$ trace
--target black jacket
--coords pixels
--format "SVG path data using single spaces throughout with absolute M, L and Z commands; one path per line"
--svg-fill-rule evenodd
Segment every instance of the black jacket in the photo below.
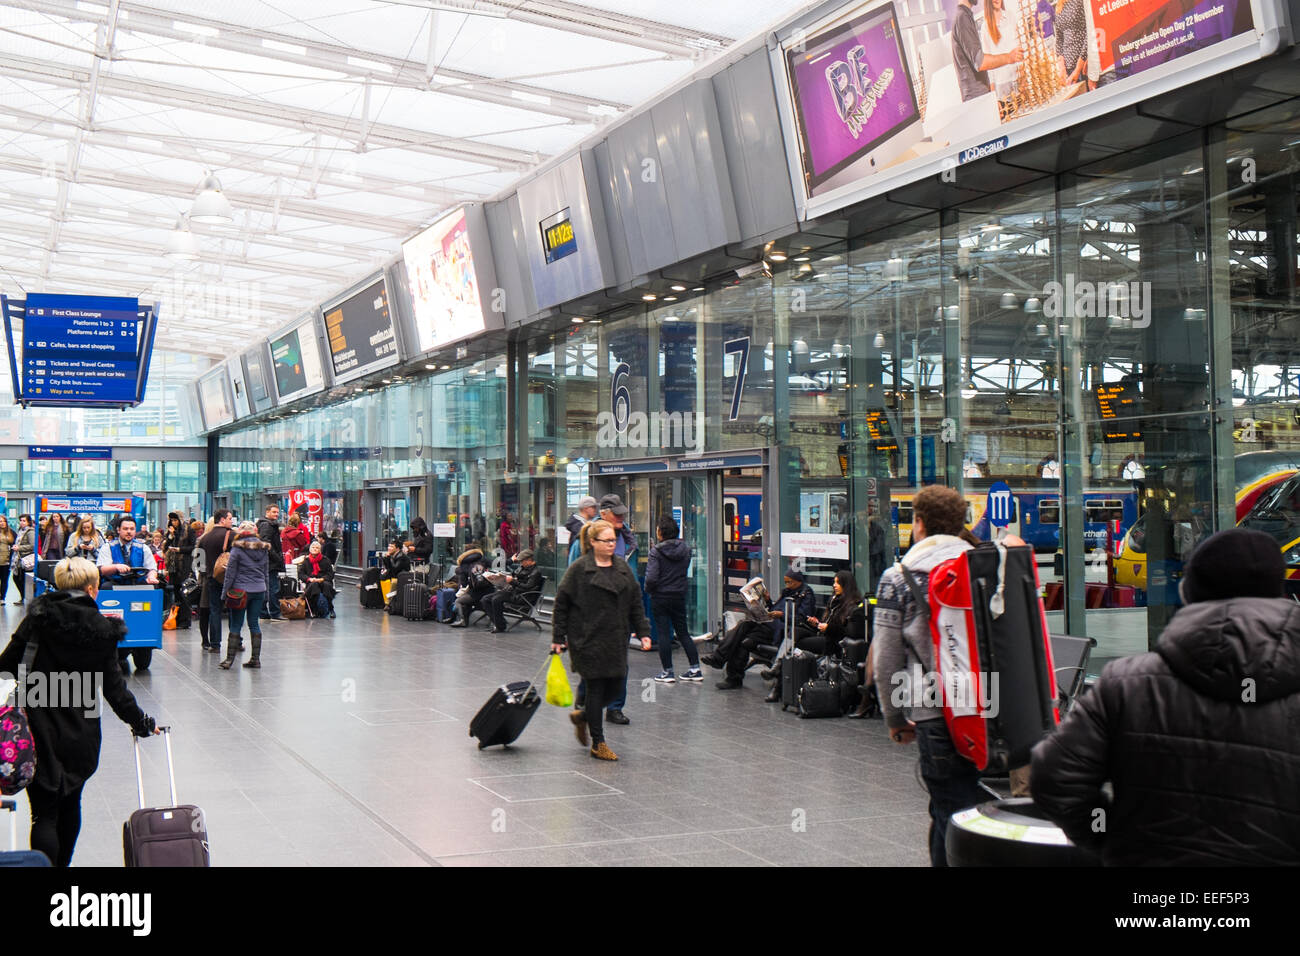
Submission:
M 472 593 L 485 594 L 493 590 L 494 586 L 483 577 L 483 573 L 489 569 L 483 562 L 483 552 L 477 548 L 469 548 L 460 554 L 457 559 L 457 567 L 454 573 L 453 578 L 457 587 L 469 587 Z
M 1081 697 L 1056 733 L 1038 744 L 1033 754 L 1032 783 L 1034 799 L 1074 842 L 1098 850 L 1107 865 L 1295 865 L 1300 856 L 1300 606 L 1286 599 L 1242 598 L 1191 604 L 1178 611 L 1159 640 L 1156 651 L 1110 662 L 1091 692 Z M 1108 780 L 1113 783 L 1114 800 L 1105 799 L 1100 787 Z
M 256 524 L 258 537 L 271 546 L 269 561 L 270 570 L 277 573 L 284 571 L 285 565 L 279 523 L 263 516 Z
M 164 538 L 165 558 L 165 568 L 171 580 L 178 585 L 190 576 L 193 563 L 193 552 L 196 542 L 194 536 L 187 523 L 183 522 L 178 526 L 170 526 Z M 173 516 L 180 517 L 175 512 Z
M 597 567 L 593 554 L 587 553 L 569 566 L 557 590 L 553 613 L 553 643 L 568 645 L 573 667 L 582 677 L 590 679 L 626 677 L 629 639 L 631 635 L 648 636 L 650 631 L 645 615 L 641 589 L 626 562 L 616 556 L 610 568 Z
M 823 634 L 826 640 L 827 653 L 834 653 L 844 639 L 864 640 L 867 635 L 865 604 L 862 600 L 850 606 L 845 599 L 833 595 L 825 610 L 818 619 L 827 623 L 827 627 Z
M 83 592 L 49 591 L 37 598 L 0 656 L 0 673 L 16 676 L 29 640 L 35 635 L 40 641 L 31 672 L 47 675 L 46 700 L 56 687 L 66 687 L 65 679 L 48 680 L 50 675 L 77 675 L 84 693 L 84 675 L 102 686 L 103 697 L 116 715 L 142 736 L 152 731 L 146 716 L 127 687 L 117 663 L 117 643 L 126 632 L 122 621 L 103 617 L 93 599 Z M 94 707 L 78 706 L 63 707 L 35 706 L 35 683 L 29 683 L 27 714 L 37 752 L 36 785 L 66 796 L 87 780 L 97 769 L 101 740 L 100 717 L 86 715 Z
M 651 597 L 684 594 L 687 590 L 687 573 L 692 553 L 691 546 L 678 537 L 657 543 L 649 552 L 645 581 L 645 590 Z
M 544 579 L 542 568 L 535 563 L 531 568 L 525 568 L 521 565 L 511 572 L 514 579 L 513 583 L 506 589 L 512 599 L 520 600 L 525 596 L 541 590 Z
M 313 573 L 310 553 L 295 562 L 299 580 L 302 584 L 304 589 L 304 595 L 309 601 L 313 601 L 316 594 L 324 593 L 328 600 L 332 600 L 337 593 L 334 587 L 335 569 L 332 562 L 324 554 L 322 549 L 319 574 Z M 309 579 L 317 576 L 322 577 L 324 582 L 313 582 Z
M 395 578 L 401 573 L 409 572 L 411 568 L 411 561 L 405 553 L 399 551 L 396 555 L 390 556 L 386 554 L 380 557 L 381 571 L 381 576 L 385 578 Z
M 421 564 L 429 563 L 434 547 L 434 537 L 427 529 L 423 531 L 417 531 L 413 528 L 412 542 L 413 546 L 413 552 L 412 563 Z

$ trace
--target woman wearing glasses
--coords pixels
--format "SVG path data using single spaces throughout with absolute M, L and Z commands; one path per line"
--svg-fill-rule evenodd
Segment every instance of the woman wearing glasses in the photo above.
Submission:
M 611 523 L 597 519 L 583 528 L 582 535 L 591 548 L 568 568 L 558 588 L 554 604 L 552 652 L 561 653 L 568 647 L 573 667 L 586 683 L 585 711 L 576 709 L 571 715 L 578 741 L 587 747 L 589 731 L 592 757 L 617 761 L 617 756 L 605 743 L 603 724 L 604 708 L 620 694 L 626 679 L 629 635 L 648 637 L 650 629 L 645 616 L 641 590 L 627 563 L 614 554 L 619 536 Z

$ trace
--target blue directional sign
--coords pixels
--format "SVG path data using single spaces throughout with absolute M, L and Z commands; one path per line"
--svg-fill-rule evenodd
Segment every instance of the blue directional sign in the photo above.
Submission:
M 1014 518 L 1015 512 L 1015 501 L 1010 487 L 1006 482 L 999 481 L 991 485 L 988 494 L 986 505 L 986 513 L 992 526 L 999 528 L 1006 528 Z
M 28 446 L 28 460 L 112 460 L 112 448 L 108 446 Z
M 140 401 L 142 349 L 141 345 L 142 327 L 137 299 L 121 297 L 32 294 L 26 300 L 22 341 L 22 399 L 33 403 L 77 405 L 130 404 Z
M 134 399 L 138 374 L 138 300 L 125 298 L 90 296 L 62 296 L 35 294 L 28 297 L 23 340 L 23 394 L 27 397 L 91 402 L 130 402 Z

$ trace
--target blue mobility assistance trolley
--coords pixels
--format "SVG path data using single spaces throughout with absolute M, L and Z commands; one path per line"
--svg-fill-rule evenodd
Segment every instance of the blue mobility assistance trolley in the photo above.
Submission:
M 140 568 L 131 578 L 129 583 L 116 584 L 110 589 L 101 590 L 97 593 L 96 602 L 103 616 L 122 620 L 127 629 L 127 635 L 118 643 L 119 651 L 130 651 L 137 668 L 147 668 L 151 662 L 153 649 L 161 648 L 165 606 L 165 591 L 161 588 L 143 583 L 147 572 Z M 53 568 L 57 561 L 41 561 L 34 577 L 34 596 L 53 588 Z

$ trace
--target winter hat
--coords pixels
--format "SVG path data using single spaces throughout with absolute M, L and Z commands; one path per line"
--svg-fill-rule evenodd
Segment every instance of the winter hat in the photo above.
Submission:
M 1282 598 L 1285 569 L 1278 543 L 1269 535 L 1259 531 L 1235 528 L 1211 535 L 1196 547 L 1186 564 L 1184 576 L 1180 586 L 1182 597 L 1187 604 L 1241 597 Z
M 800 584 L 804 583 L 804 575 L 799 571 L 794 569 L 790 569 L 783 576 Z

